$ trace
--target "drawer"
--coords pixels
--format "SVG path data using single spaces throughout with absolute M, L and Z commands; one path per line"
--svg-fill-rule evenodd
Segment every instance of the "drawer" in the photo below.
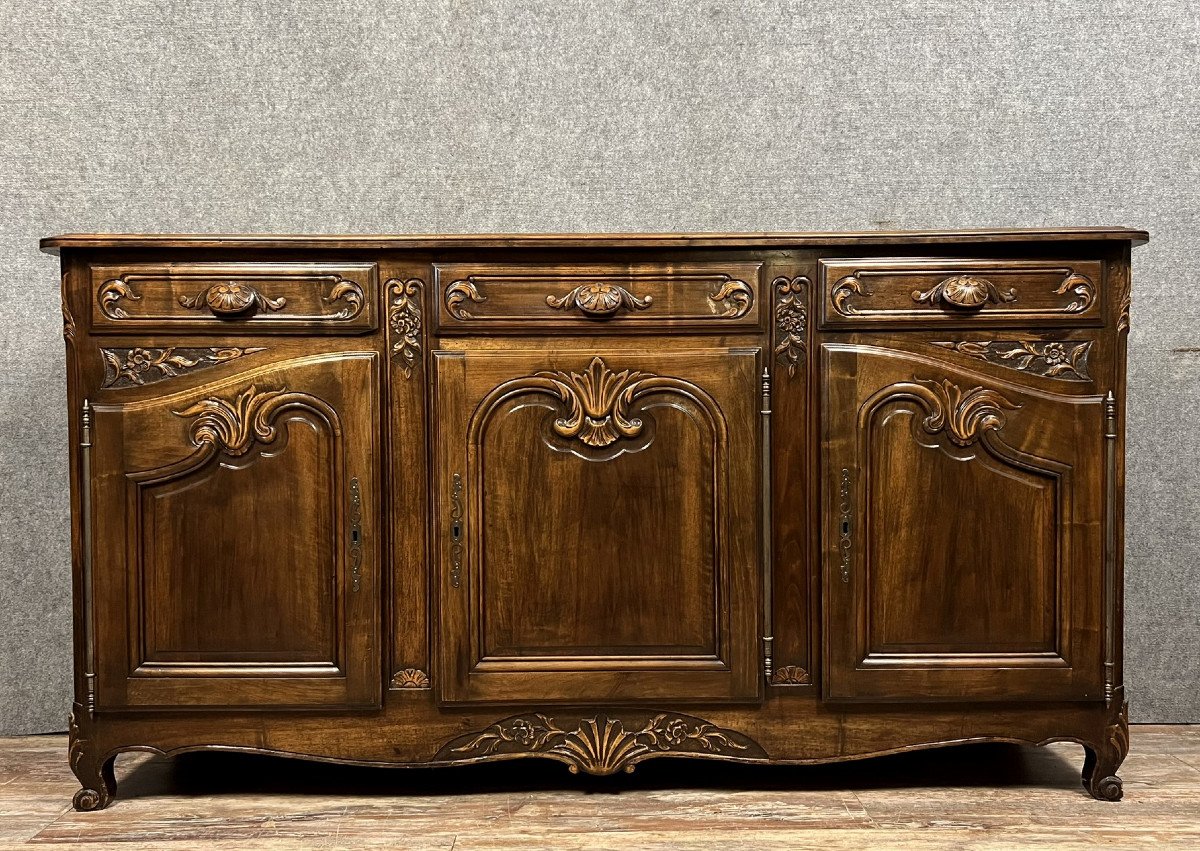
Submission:
M 1103 323 L 1101 282 L 1102 264 L 1098 261 L 949 259 L 945 258 L 857 258 L 819 260 L 819 279 L 822 292 L 821 323 L 823 327 L 854 326 L 890 323 L 938 325 L 1013 324 L 1052 324 L 1095 325 Z
M 372 263 L 175 263 L 163 264 L 93 265 L 90 270 L 93 296 L 92 328 L 95 333 L 118 332 L 155 327 L 167 332 L 208 333 L 237 333 L 237 326 L 244 326 L 249 334 L 318 329 L 360 333 L 376 328 L 377 266 Z
M 537 332 L 558 329 L 571 333 L 613 330 L 614 326 L 630 330 L 650 330 L 665 327 L 726 332 L 760 327 L 759 276 L 762 264 L 756 262 L 674 263 L 563 265 L 435 264 L 435 279 L 438 296 L 437 325 L 441 333 L 479 331 Z

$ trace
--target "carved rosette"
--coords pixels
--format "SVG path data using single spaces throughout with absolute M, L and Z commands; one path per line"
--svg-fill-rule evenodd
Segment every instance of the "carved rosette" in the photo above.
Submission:
M 399 361 L 404 378 L 411 378 L 421 354 L 422 315 L 421 304 L 423 281 L 416 278 L 404 279 L 394 278 L 387 281 L 385 286 L 390 300 L 389 309 L 389 323 L 393 335 L 392 355 Z
M 102 348 L 100 352 L 105 365 L 105 373 L 101 388 L 117 388 L 150 384 L 188 372 L 210 367 L 254 353 L 265 351 L 263 347 L 240 348 L 236 347 L 217 347 L 197 348 L 167 347 L 163 348 Z
M 213 314 L 220 316 L 234 316 L 242 314 L 252 309 L 276 311 L 283 309 L 286 305 L 286 298 L 282 297 L 273 299 L 265 295 L 251 285 L 237 281 L 231 280 L 226 282 L 214 283 L 193 296 L 179 296 L 178 303 L 187 309 L 202 310 L 207 307 Z
M 1088 356 L 1093 345 L 1092 341 L 1072 342 L 1016 340 L 1012 341 L 980 341 L 934 342 L 933 344 L 986 362 L 1051 378 L 1087 382 L 1090 378 L 1087 367 Z
M 774 351 L 778 360 L 787 367 L 789 376 L 793 376 L 797 367 L 804 362 L 807 351 L 807 315 L 806 302 L 809 279 L 804 276 L 788 277 L 782 276 L 774 279 L 772 285 L 775 295 L 775 340 Z
M 804 685 L 811 684 L 811 676 L 805 669 L 799 666 L 788 665 L 776 669 L 772 674 L 770 681 L 772 685 Z
M 142 297 L 134 292 L 130 286 L 124 281 L 119 279 L 113 279 L 104 282 L 99 289 L 97 295 L 101 312 L 110 319 L 123 319 L 128 318 L 129 314 L 120 304 L 121 300 L 140 301 Z
M 564 438 L 576 438 L 586 445 L 595 448 L 606 447 L 621 438 L 634 438 L 642 432 L 643 420 L 629 414 L 629 407 L 640 383 L 655 376 L 648 373 L 630 370 L 615 372 L 609 369 L 598 355 L 583 373 L 537 372 L 534 377 L 545 379 L 556 389 L 560 398 L 568 407 L 567 415 L 554 419 L 553 428 L 555 433 Z
M 718 315 L 722 318 L 740 318 L 749 312 L 753 303 L 753 290 L 744 280 L 730 279 L 724 282 L 715 293 L 707 297 L 708 304 L 713 313 Z
M 173 413 L 182 418 L 195 417 L 189 428 L 190 439 L 198 448 L 211 447 L 236 457 L 245 454 L 256 444 L 269 444 L 277 438 L 278 432 L 273 423 L 274 417 L 284 408 L 301 408 L 316 412 L 330 421 L 336 428 L 336 416 L 328 406 L 315 397 L 306 394 L 284 390 L 260 391 L 252 384 L 232 401 L 215 397 L 205 399 Z
M 426 689 L 430 688 L 430 678 L 424 671 L 414 668 L 406 668 L 397 672 L 392 679 L 391 684 L 391 689 Z
M 849 303 L 849 299 L 856 295 L 866 297 L 873 295 L 872 291 L 866 289 L 860 279 L 855 276 L 846 276 L 836 281 L 830 292 L 830 296 L 834 309 L 843 316 L 852 316 L 859 313 L 856 307 Z
M 1017 296 L 1013 288 L 1003 292 L 990 280 L 982 277 L 970 275 L 955 275 L 939 281 L 935 286 L 926 291 L 914 290 L 911 294 L 913 301 L 934 306 L 944 304 L 957 308 L 968 309 L 977 309 L 988 303 L 1007 303 L 1016 301 Z
M 1073 294 L 1075 298 L 1062 309 L 1067 313 L 1081 313 L 1087 310 L 1095 300 L 1095 291 L 1093 283 L 1086 275 L 1071 272 L 1054 292 L 1059 295 L 1063 295 L 1069 292 Z
M 479 732 L 460 736 L 443 746 L 434 759 L 441 760 L 472 759 L 518 755 L 536 755 L 563 761 L 572 773 L 583 772 L 596 775 L 609 775 L 622 771 L 631 773 L 638 762 L 657 755 L 698 755 L 764 758 L 766 754 L 759 745 L 743 734 L 717 726 L 697 717 L 676 713 L 663 713 L 640 717 L 636 720 L 599 714 L 561 724 L 542 712 L 509 717 Z
M 561 297 L 547 295 L 545 300 L 548 306 L 562 310 L 574 308 L 589 316 L 602 317 L 612 316 L 622 308 L 628 310 L 645 310 L 653 304 L 652 296 L 640 298 L 625 288 L 611 283 L 592 282 L 580 285 Z
M 462 320 L 467 320 L 473 318 L 473 314 L 462 305 L 467 301 L 481 303 L 487 300 L 486 296 L 480 293 L 474 281 L 470 279 L 463 279 L 452 282 L 446 290 L 444 300 L 446 308 L 452 317 Z

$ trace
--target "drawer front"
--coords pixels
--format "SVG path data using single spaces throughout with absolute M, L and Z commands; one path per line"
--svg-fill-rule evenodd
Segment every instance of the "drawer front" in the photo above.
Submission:
M 361 333 L 376 328 L 377 267 L 374 263 L 305 264 L 257 263 L 161 264 L 95 265 L 91 267 L 93 331 L 101 333 L 151 328 L 190 333 L 236 333 L 239 325 L 251 334 L 318 329 Z
M 1102 323 L 1102 265 L 1099 261 L 997 260 L 930 258 L 857 258 L 819 260 L 822 292 L 822 327 L 857 326 L 876 324 L 1049 324 L 1096 325 Z
M 762 264 L 755 262 L 729 262 L 725 263 L 549 265 L 471 264 L 437 264 L 434 271 L 439 299 L 438 330 L 444 334 L 479 330 L 525 332 L 559 329 L 572 333 L 623 329 L 650 330 L 665 327 L 725 332 L 760 327 L 759 275 Z

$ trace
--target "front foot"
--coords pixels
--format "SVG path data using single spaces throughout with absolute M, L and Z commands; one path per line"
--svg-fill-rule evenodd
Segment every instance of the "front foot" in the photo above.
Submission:
M 79 811 L 91 811 L 105 808 L 110 804 L 115 794 L 114 756 L 103 760 L 94 750 L 95 742 L 91 740 L 86 712 L 76 703 L 69 717 L 69 760 L 71 769 L 83 787 L 73 796 L 73 807 Z
M 1129 740 L 1127 703 L 1123 705 L 1115 720 L 1105 728 L 1103 741 L 1096 745 L 1085 745 L 1085 757 L 1082 775 L 1082 782 L 1085 789 L 1096 799 L 1115 802 L 1121 800 L 1123 793 L 1122 782 L 1116 772 L 1128 753 Z

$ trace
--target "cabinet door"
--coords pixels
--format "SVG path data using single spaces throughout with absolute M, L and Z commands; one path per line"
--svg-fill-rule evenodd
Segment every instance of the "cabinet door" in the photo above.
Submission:
M 1093 395 L 1066 395 L 883 345 L 823 344 L 823 479 L 825 579 L 825 691 L 827 698 L 853 700 L 1095 699 L 1104 697 L 1100 627 L 1105 430 L 1104 399 Z
M 644 349 L 437 352 L 436 357 L 436 414 L 440 624 L 440 694 L 442 701 L 751 700 L 758 698 L 759 502 L 759 349 L 672 349 L 662 345 L 650 354 Z
M 97 703 L 102 708 L 154 706 L 378 706 L 381 674 L 378 638 L 379 578 L 376 536 L 378 369 L 374 352 L 345 352 L 283 361 L 166 395 L 94 406 L 91 455 L 94 612 L 98 653 Z

